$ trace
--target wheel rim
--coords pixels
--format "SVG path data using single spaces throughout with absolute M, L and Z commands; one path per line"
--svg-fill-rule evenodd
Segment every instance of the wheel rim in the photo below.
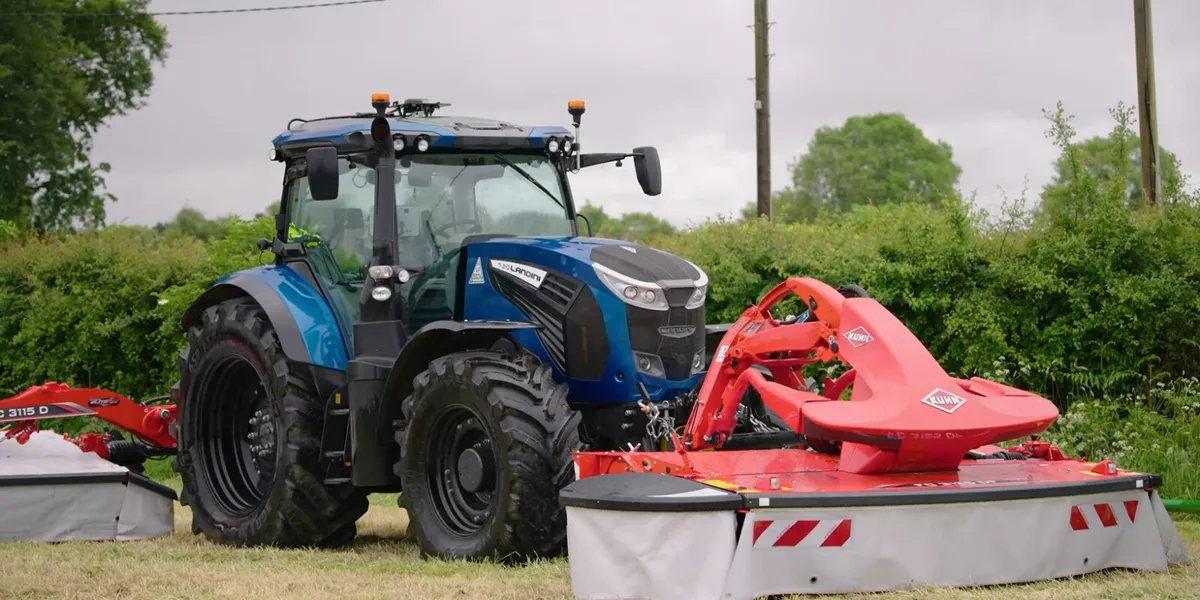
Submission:
M 482 421 L 473 411 L 460 407 L 450 407 L 437 419 L 430 431 L 427 446 L 427 475 L 436 514 L 448 531 L 461 536 L 469 536 L 484 528 L 485 524 L 495 512 L 497 500 L 498 469 L 495 448 Z
M 229 517 L 241 517 L 252 513 L 262 502 L 274 479 L 275 435 L 270 401 L 260 374 L 254 363 L 242 356 L 228 356 L 216 363 L 199 383 L 194 400 L 196 413 L 204 416 L 198 420 L 198 439 L 200 467 L 217 504 Z

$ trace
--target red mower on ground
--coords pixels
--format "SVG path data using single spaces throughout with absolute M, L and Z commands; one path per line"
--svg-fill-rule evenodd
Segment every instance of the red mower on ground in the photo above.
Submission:
M 988 585 L 1061 577 L 1117 567 L 1157 570 L 1189 560 L 1157 493 L 1160 477 L 1121 470 L 1109 461 L 1095 463 L 1066 458 L 1058 448 L 1035 438 L 1059 416 L 1055 404 L 1034 394 L 979 378 L 961 379 L 948 375 L 924 346 L 897 318 L 859 289 L 838 290 L 810 278 L 791 278 L 773 289 L 726 331 L 681 429 L 647 403 L 652 421 L 671 439 L 666 451 L 584 452 L 575 454 L 577 480 L 560 494 L 568 509 L 568 540 L 575 593 L 582 598 L 750 598 L 772 594 L 883 591 L 918 585 Z M 851 368 L 818 388 L 800 373 L 808 365 L 837 362 Z M 748 398 L 757 397 L 776 427 L 754 417 L 755 431 L 735 433 Z M 800 319 L 777 321 L 771 309 L 792 294 L 808 307 Z M 994 444 L 1027 438 L 1006 449 Z

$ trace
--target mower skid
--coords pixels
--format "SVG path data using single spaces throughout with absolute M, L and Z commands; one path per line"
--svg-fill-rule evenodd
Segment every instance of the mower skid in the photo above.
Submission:
M 1125 472 L 1064 482 L 1019 483 L 963 480 L 954 485 L 875 487 L 854 492 L 820 493 L 762 492 L 715 480 L 704 482 L 653 473 L 610 474 L 583 478 L 567 487 L 561 497 L 567 508 L 573 590 L 577 598 L 593 600 L 623 598 L 750 599 L 766 595 L 877 592 L 925 586 L 974 586 L 1017 583 L 1074 576 L 1112 568 L 1164 571 L 1170 565 L 1190 562 L 1158 495 L 1156 476 Z M 1038 469 L 1038 461 L 1027 461 L 1021 468 Z

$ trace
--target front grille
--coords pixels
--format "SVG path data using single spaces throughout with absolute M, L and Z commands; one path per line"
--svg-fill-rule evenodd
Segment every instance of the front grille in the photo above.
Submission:
M 665 296 L 669 305 L 673 307 L 676 306 L 683 306 L 695 291 L 695 287 L 689 287 L 685 288 L 673 288 L 665 290 Z
M 568 310 L 583 283 L 549 271 L 538 290 L 526 285 L 500 271 L 491 269 L 491 279 L 496 291 L 511 302 L 532 322 L 541 326 L 537 334 L 551 359 L 560 370 L 566 370 L 565 318 Z
M 666 378 L 670 380 L 682 380 L 690 377 L 692 361 L 696 353 L 704 348 L 704 308 L 688 309 L 673 307 L 666 311 L 652 311 L 627 305 L 627 319 L 632 347 L 634 351 L 643 352 L 659 356 L 663 362 Z M 688 337 L 669 337 L 660 332 L 659 327 L 670 327 L 675 328 L 691 326 L 694 330 Z

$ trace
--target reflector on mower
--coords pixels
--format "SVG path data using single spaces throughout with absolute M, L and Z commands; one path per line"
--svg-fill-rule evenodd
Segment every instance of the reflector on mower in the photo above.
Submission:
M 1067 458 L 1055 447 L 1035 438 L 1004 450 L 992 444 L 1033 436 L 1049 427 L 1059 413 L 1052 402 L 1033 394 L 979 378 L 965 380 L 949 376 L 916 337 L 878 302 L 867 297 L 848 297 L 818 280 L 792 277 L 776 287 L 729 328 L 717 349 L 681 435 L 671 430 L 672 452 L 584 452 L 574 455 L 578 478 L 559 495 L 568 512 L 568 540 L 573 584 L 577 598 L 748 598 L 776 594 L 883 591 L 923 585 L 956 586 L 1013 583 L 1081 574 L 1114 567 L 1160 570 L 1190 560 L 1158 496 L 1160 477 Z M 777 441 L 773 447 L 742 451 L 735 430 L 743 400 L 751 388 L 789 430 L 741 435 Z M 851 369 L 815 390 L 806 385 L 799 370 L 807 365 L 838 361 Z M 803 319 L 780 322 L 771 317 L 774 306 L 791 294 L 809 307 Z

